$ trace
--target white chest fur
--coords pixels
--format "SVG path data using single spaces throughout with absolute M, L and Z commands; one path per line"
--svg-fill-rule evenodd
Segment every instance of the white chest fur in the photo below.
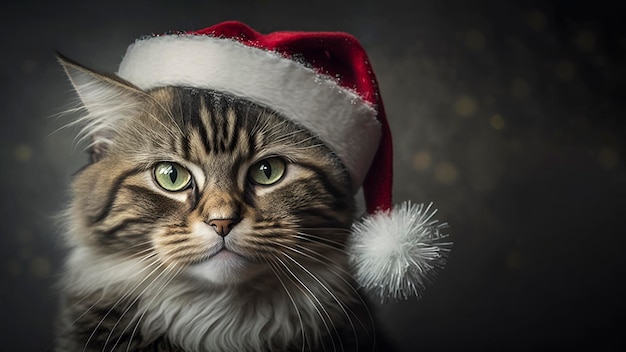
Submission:
M 148 339 L 164 336 L 170 341 L 188 351 L 242 351 L 271 349 L 281 350 L 291 343 L 314 344 L 324 333 L 330 333 L 350 318 L 345 306 L 351 303 L 353 293 L 345 278 L 329 271 L 313 276 L 293 270 L 294 276 L 272 273 L 254 284 L 216 287 L 184 275 L 161 275 L 146 261 L 116 258 L 94 258 L 95 254 L 84 249 L 76 249 L 70 258 L 71 268 L 67 285 L 77 292 L 102 291 L 105 295 L 126 296 L 135 302 L 135 327 L 124 327 Z

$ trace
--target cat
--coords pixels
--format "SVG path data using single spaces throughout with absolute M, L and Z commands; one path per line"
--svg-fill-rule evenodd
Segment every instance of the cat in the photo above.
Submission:
M 351 275 L 346 247 L 356 208 L 350 177 L 338 157 L 313 134 L 275 111 L 245 99 L 216 91 L 179 86 L 160 87 L 144 91 L 112 74 L 100 73 L 59 55 L 61 63 L 80 98 L 86 115 L 77 121 L 85 125 L 83 136 L 89 141 L 90 163 L 76 174 L 71 187 L 71 202 L 65 214 L 64 238 L 69 252 L 59 288 L 62 297 L 58 325 L 56 351 L 367 351 L 392 349 L 377 334 L 369 306 Z

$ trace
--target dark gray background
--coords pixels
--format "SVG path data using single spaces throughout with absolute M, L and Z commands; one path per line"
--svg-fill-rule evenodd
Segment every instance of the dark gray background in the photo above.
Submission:
M 451 223 L 450 233 L 455 244 L 449 263 L 422 300 L 390 304 L 380 307 L 386 330 L 405 351 L 501 349 L 510 351 L 581 347 L 598 350 L 621 341 L 624 325 L 624 213 L 626 202 L 626 178 L 624 161 L 626 40 L 620 9 L 590 1 L 465 1 L 377 1 L 305 3 L 290 1 L 108 1 L 99 2 L 75 1 L 3 3 L 0 18 L 1 61 L 0 112 L 1 237 L 0 254 L 1 303 L 0 351 L 43 351 L 49 348 L 56 296 L 52 286 L 57 278 L 63 249 L 52 216 L 63 206 L 70 177 L 87 159 L 73 141 L 74 129 L 55 131 L 70 120 L 53 116 L 66 108 L 73 99 L 70 86 L 53 57 L 55 49 L 91 67 L 114 72 L 128 44 L 141 35 L 176 30 L 198 29 L 225 20 L 238 19 L 263 32 L 278 30 L 345 31 L 354 34 L 365 46 L 377 75 L 395 140 L 395 200 L 435 201 L 441 218 Z

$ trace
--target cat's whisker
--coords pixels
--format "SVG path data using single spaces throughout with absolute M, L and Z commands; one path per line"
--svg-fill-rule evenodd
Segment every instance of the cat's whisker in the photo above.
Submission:
M 324 254 L 318 252 L 310 248 L 298 244 L 294 244 L 300 249 L 297 249 L 279 242 L 274 242 L 279 246 L 293 252 L 319 264 L 326 266 L 326 270 L 331 273 L 344 283 L 358 299 L 360 303 L 366 310 L 367 315 L 369 319 L 369 326 L 375 330 L 375 325 L 373 315 L 368 306 L 352 283 L 347 280 L 346 277 L 352 277 L 351 273 L 340 266 L 336 265 L 330 265 Z M 348 318 L 349 319 L 348 313 L 355 317 L 360 325 L 366 331 L 369 338 L 373 340 L 368 331 L 367 325 L 350 309 L 348 305 L 340 304 L 340 306 Z M 298 263 L 297 264 L 310 275 L 313 275 L 311 271 L 306 269 Z M 331 292 L 329 292 L 336 301 L 340 299 Z M 356 330 L 354 324 L 350 321 L 354 332 Z M 284 255 L 294 261 L 296 260 L 285 254 Z M 331 289 L 323 287 L 328 291 Z M 305 252 L 312 253 L 313 255 L 305 253 Z
M 183 269 L 172 267 L 174 266 L 167 266 L 163 263 L 160 264 L 166 268 L 161 273 L 150 282 L 143 291 L 138 294 L 134 301 L 130 303 L 126 310 L 122 314 L 115 325 L 112 329 L 111 334 L 123 317 L 123 316 L 127 314 L 131 307 L 141 299 L 148 290 L 153 290 L 152 286 L 156 285 L 157 283 L 161 282 L 161 287 L 154 292 L 153 296 L 149 303 L 145 307 L 139 318 L 135 317 L 136 322 L 128 342 L 127 351 L 129 351 L 134 336 L 143 317 L 146 313 L 149 306 L 153 303 L 156 298 L 180 272 Z M 123 330 L 120 332 L 117 340 L 111 349 L 111 352 L 115 349 L 128 329 L 133 323 L 133 319 L 131 319 Z M 161 280 L 158 280 L 161 276 L 165 277 Z
M 279 246 L 296 253 L 310 260 L 314 261 L 327 267 L 327 269 L 331 268 L 335 268 L 345 275 L 350 276 L 350 272 L 337 265 L 332 265 L 326 260 L 327 256 L 322 253 L 318 252 L 313 249 L 303 246 L 299 244 L 293 244 L 299 248 L 299 250 L 293 247 L 279 242 L 274 242 Z M 333 271 L 338 278 L 342 277 L 338 272 Z M 306 252 L 311 254 L 304 253 Z
M 292 152 L 297 151 L 303 151 L 309 149 L 324 147 L 324 144 L 320 142 L 314 144 L 303 146 L 299 145 L 311 143 L 310 141 L 319 139 L 315 136 L 311 136 L 295 141 L 294 137 L 301 134 L 306 133 L 306 131 L 301 129 L 297 129 L 288 133 L 284 133 L 277 127 L 281 126 L 272 126 L 270 131 L 263 131 L 271 138 L 267 138 L 270 140 L 267 147 L 270 148 L 275 145 L 283 149 L 286 147 Z
M 103 300 L 106 296 L 105 292 L 101 292 L 101 295 L 99 299 L 98 299 L 93 303 L 82 313 L 63 328 L 60 332 L 60 334 L 62 334 L 69 330 L 72 327 L 81 319 L 88 313 Z M 64 310 L 70 310 L 89 298 L 88 296 L 85 296 L 79 300 Z
M 329 322 L 333 329 L 336 335 L 338 333 L 337 329 L 330 315 L 322 303 L 316 295 L 311 290 L 293 271 L 286 263 L 282 261 L 279 257 L 275 256 L 275 259 L 286 269 L 289 274 L 291 278 L 293 278 L 292 282 L 303 292 L 318 314 L 328 333 L 328 335 L 331 339 L 333 343 L 333 350 L 336 352 L 337 350 L 334 341 L 333 335 L 330 329 Z M 341 343 L 342 351 L 344 346 Z M 294 279 L 297 283 L 293 281 Z M 326 317 L 328 320 L 327 322 Z
M 345 283 L 350 286 L 350 288 L 354 289 L 351 283 L 347 281 L 344 277 L 352 277 L 352 273 L 345 268 L 339 265 L 332 265 L 328 262 L 327 257 L 325 254 L 299 244 L 295 244 L 293 245 L 299 249 L 294 248 L 290 246 L 286 246 L 287 249 L 307 258 L 308 259 L 325 266 L 327 271 L 328 270 Z
M 290 146 L 290 149 L 298 152 L 302 152 L 311 149 L 315 149 L 319 148 L 323 146 L 323 144 L 319 143 L 321 144 L 315 144 L 304 146 Z
M 87 340 L 84 346 L 84 350 L 85 352 L 91 340 L 94 336 L 96 332 L 104 322 L 106 319 L 113 311 L 116 307 L 134 293 L 136 289 L 140 287 L 145 281 L 149 279 L 152 274 L 158 269 L 159 269 L 162 264 L 157 261 L 148 264 L 142 271 L 155 265 L 157 266 L 141 280 L 137 283 L 131 289 L 126 291 L 109 309 L 100 320 L 93 330 L 91 334 Z M 108 336 L 104 345 L 105 347 L 108 342 L 109 338 Z M 113 329 L 111 329 L 112 334 Z
M 112 255 L 108 255 L 97 258 L 92 259 L 90 264 L 100 265 L 98 264 L 103 263 L 111 264 L 104 269 L 99 273 L 106 273 L 127 265 L 125 261 L 111 263 L 113 258 L 117 258 L 119 255 L 110 256 Z M 151 255 L 154 249 L 152 248 L 147 248 L 138 252 L 129 254 L 129 259 L 138 259 L 138 264 L 148 259 Z M 137 247 L 141 247 L 151 243 L 153 241 L 149 240 L 147 241 L 138 243 L 127 248 L 129 250 Z M 69 272 L 67 269 L 56 274 L 59 276 L 63 276 L 68 274 Z
M 180 136 L 183 136 L 184 134 L 169 112 L 168 113 L 168 117 L 169 115 L 172 120 L 173 124 L 175 125 L 178 130 L 179 134 L 178 135 L 168 126 L 164 123 L 156 116 L 151 112 L 146 110 L 145 113 L 158 123 L 168 132 L 171 137 L 175 140 Z
M 72 325 L 83 317 L 87 313 L 105 297 L 105 293 L 106 292 L 102 291 L 101 296 L 98 300 L 89 307 L 86 311 L 81 314 L 62 330 L 61 333 L 67 331 Z M 64 308 L 64 311 L 70 311 L 81 303 L 90 297 L 86 295 L 80 299 L 69 306 Z M 114 270 L 125 265 L 125 263 L 116 263 L 109 267 L 100 273 L 105 273 L 108 271 Z M 110 258 L 101 258 L 101 259 L 93 261 L 93 263 L 106 262 L 110 262 Z M 150 256 L 145 255 L 139 262 L 141 262 L 149 259 Z M 144 270 L 142 269 L 138 274 Z M 66 287 L 69 289 L 71 287 Z
M 160 110 L 166 114 L 166 115 L 172 122 L 176 127 L 177 128 L 180 135 L 184 135 L 184 133 L 176 121 L 170 110 L 165 107 L 160 101 L 156 99 L 152 96 L 148 94 L 145 95 L 150 99 L 150 101 L 160 108 Z
M 309 275 L 325 290 L 326 290 L 339 306 L 346 317 L 350 325 L 355 336 L 355 340 L 358 344 L 356 337 L 357 335 L 356 328 L 349 313 L 356 317 L 356 314 L 349 309 L 350 313 L 346 310 L 347 306 L 342 302 L 339 299 L 323 282 L 308 269 L 307 269 L 301 264 L 289 255 L 285 253 L 282 254 L 285 256 L 297 265 Z M 309 248 L 296 244 L 301 250 L 296 249 L 292 247 L 279 242 L 274 242 L 279 246 L 294 252 L 316 262 L 329 266 L 327 262 L 313 256 L 302 251 L 303 250 L 323 258 L 323 255 Z M 346 280 L 344 276 L 345 275 L 350 276 L 350 273 L 338 266 L 332 266 L 339 269 L 344 275 L 340 274 L 329 268 L 327 270 L 332 273 L 346 284 L 360 299 L 361 303 L 365 303 L 351 283 Z M 359 324 L 365 328 L 365 324 L 357 317 Z M 373 319 L 371 313 L 368 309 L 368 314 L 370 317 L 372 325 L 373 323 Z
M 334 250 L 341 253 L 348 255 L 348 253 L 345 249 L 345 244 L 332 240 L 322 237 L 313 235 L 309 233 L 299 232 L 293 237 L 300 239 L 323 246 L 323 247 Z
M 283 253 L 283 255 L 295 264 L 317 282 L 333 299 L 338 305 L 348 321 L 353 331 L 356 343 L 357 343 L 356 350 L 358 350 L 358 335 L 356 329 L 352 320 L 345 307 L 347 306 L 344 302 L 339 299 L 328 287 L 325 283 L 323 283 L 319 277 L 314 274 L 308 269 L 296 260 L 286 253 Z M 351 312 L 353 315 L 355 313 Z
M 127 350 L 125 351 L 129 352 L 130 350 L 131 344 L 143 318 L 148 311 L 148 309 L 150 306 L 160 294 L 170 283 L 173 279 L 177 277 L 179 273 L 184 269 L 180 268 L 176 268 L 179 270 L 174 270 L 171 266 L 166 269 L 166 271 L 172 271 L 167 275 L 171 276 L 162 284 L 161 288 L 157 290 L 152 299 L 146 305 L 143 311 L 137 320 L 137 322 L 134 327 L 129 340 Z M 131 326 L 129 324 L 122 332 L 121 337 L 126 330 Z
M 164 267 L 166 269 L 160 272 L 159 272 L 157 276 L 151 279 L 148 285 L 138 294 L 136 296 L 127 306 L 111 329 L 109 334 L 106 339 L 103 348 L 105 348 L 118 324 L 119 324 L 124 317 L 137 302 L 145 293 L 149 289 L 158 281 L 161 276 L 168 272 L 169 267 L 162 261 L 156 261 L 149 264 L 148 267 L 157 264 L 152 270 L 152 271 L 145 276 L 135 287 L 127 292 L 123 299 L 130 296 L 134 295 L 135 291 L 149 278 L 156 272 Z M 119 338 L 120 340 L 123 335 L 125 329 L 120 335 L 111 350 L 112 351 L 119 342 Z M 114 308 L 119 302 L 111 308 Z
M 305 138 L 297 141 L 293 141 L 287 145 L 291 148 L 292 148 L 300 150 L 304 150 L 305 148 L 299 146 L 303 144 L 309 143 L 310 141 L 317 140 L 318 138 L 314 136 L 309 136 L 311 137 Z M 321 143 L 318 143 L 307 146 L 306 147 L 306 148 L 323 146 L 323 144 Z
M 305 352 L 305 347 L 308 343 L 306 337 L 304 325 L 301 313 L 292 295 L 277 271 L 281 269 L 276 267 L 278 265 L 274 261 L 268 260 L 267 262 L 270 268 L 280 283 L 292 304 L 296 312 L 299 322 L 301 330 L 301 335 L 302 341 L 301 352 Z
M 298 249 L 292 247 L 278 242 L 275 243 L 280 246 L 307 258 L 308 259 L 326 266 L 326 270 L 331 273 L 347 285 L 346 286 L 352 291 L 354 297 L 357 297 L 362 307 L 365 307 L 367 315 L 369 319 L 369 326 L 375 330 L 375 325 L 373 315 L 367 304 L 361 296 L 361 295 L 351 282 L 349 282 L 345 277 L 352 277 L 352 273 L 338 265 L 333 266 L 329 264 L 324 254 L 318 252 L 311 248 L 298 244 L 294 244 Z M 372 340 L 374 337 L 370 336 L 366 324 L 346 305 L 342 305 L 341 308 L 345 307 L 354 316 L 367 333 L 368 337 Z
M 303 130 L 296 130 L 286 134 L 281 134 L 281 136 L 277 138 L 272 140 L 268 147 L 275 145 L 279 146 L 281 148 L 289 147 L 289 149 L 296 149 L 297 151 L 299 145 L 306 143 L 317 138 L 313 136 L 297 141 L 292 141 L 294 136 L 303 133 Z M 323 144 L 318 144 L 319 146 Z
M 351 230 L 347 228 L 339 227 L 326 227 L 322 226 L 316 227 L 309 227 L 299 226 L 298 228 L 299 230 L 310 231 L 322 231 L 335 233 L 339 233 L 350 234 Z
M 323 265 L 327 265 L 327 270 L 341 280 L 352 292 L 354 297 L 358 298 L 360 305 L 365 308 L 369 321 L 369 326 L 375 331 L 375 324 L 373 315 L 368 305 L 363 298 L 356 287 L 354 287 L 353 283 L 348 281 L 345 277 L 353 277 L 352 273 L 339 266 L 334 266 L 328 265 L 328 262 L 323 254 L 317 252 L 310 248 L 297 244 L 294 245 L 303 250 L 301 251 L 287 246 L 286 248 L 306 257 L 307 258 Z M 369 334 L 366 324 L 347 306 L 346 307 L 357 319 L 357 320 L 367 333 L 368 336 L 372 341 L 374 337 Z M 302 251 L 305 251 L 319 256 L 319 258 L 314 257 L 303 252 Z M 339 272 L 335 271 L 336 268 Z
M 265 135 L 269 138 L 273 138 L 276 133 L 281 133 L 283 126 L 288 123 L 285 119 L 275 124 L 271 124 L 272 118 L 276 116 L 274 112 L 270 112 L 266 110 L 260 110 L 255 119 L 255 123 L 251 130 L 252 134 Z M 266 119 L 265 116 L 271 117 Z M 262 125 L 259 123 L 261 121 Z
M 303 130 L 299 129 L 286 133 L 281 133 L 279 138 L 273 138 L 272 133 L 280 133 L 279 129 L 274 128 L 273 129 L 270 133 L 271 141 L 272 144 L 284 144 L 282 143 L 289 140 L 293 137 L 303 132 Z M 311 137 L 307 138 L 310 139 Z

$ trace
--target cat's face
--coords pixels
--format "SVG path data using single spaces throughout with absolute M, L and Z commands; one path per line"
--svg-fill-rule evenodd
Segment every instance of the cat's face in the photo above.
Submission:
M 354 206 L 349 176 L 336 157 L 313 135 L 280 116 L 253 103 L 208 91 L 171 87 L 142 92 L 125 83 L 79 70 L 74 73 L 73 80 L 91 116 L 86 122 L 94 124 L 86 133 L 95 140 L 92 149 L 94 162 L 77 174 L 74 182 L 70 219 L 74 241 L 99 253 L 144 261 L 156 272 L 167 271 L 213 285 L 231 285 L 256 280 L 269 280 L 289 268 L 323 268 L 333 261 L 339 263 L 347 261 L 344 249 L 352 219 Z M 110 121 L 97 121 L 108 113 Z

